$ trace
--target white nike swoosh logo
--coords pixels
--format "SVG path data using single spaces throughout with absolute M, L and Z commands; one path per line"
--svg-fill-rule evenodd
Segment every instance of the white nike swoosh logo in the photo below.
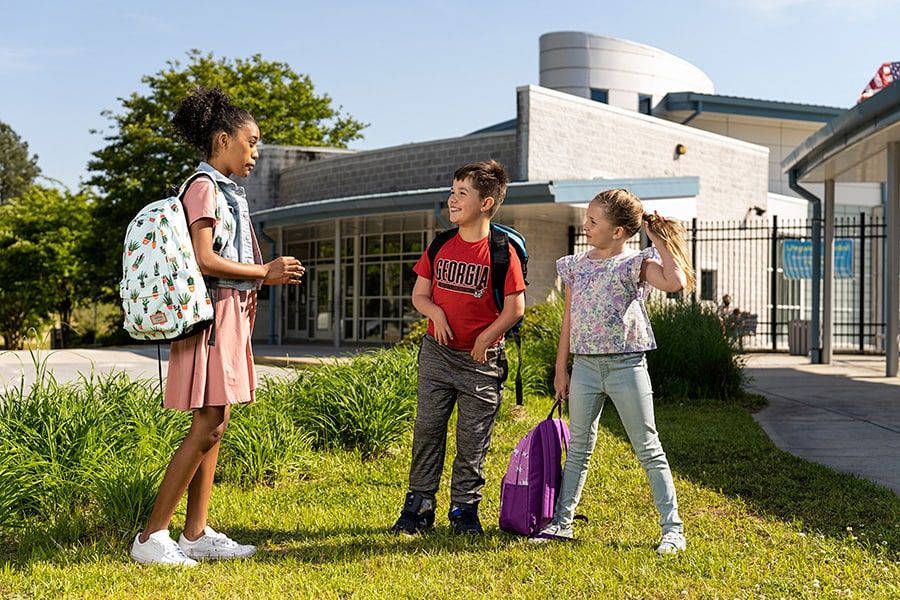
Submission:
M 492 388 L 493 387 L 489 385 L 485 385 L 483 386 L 476 386 L 475 391 L 478 392 L 482 392 L 488 390 Z

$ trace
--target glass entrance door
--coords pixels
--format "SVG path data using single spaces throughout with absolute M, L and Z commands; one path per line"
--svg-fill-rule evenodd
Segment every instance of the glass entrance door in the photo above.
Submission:
M 312 319 L 313 338 L 317 340 L 333 340 L 335 331 L 334 298 L 334 276 L 335 272 L 333 266 L 316 266 L 313 278 L 314 285 L 310 288 L 310 293 L 313 304 Z

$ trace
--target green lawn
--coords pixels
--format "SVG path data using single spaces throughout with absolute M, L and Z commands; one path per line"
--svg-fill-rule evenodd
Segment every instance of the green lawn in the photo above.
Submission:
M 580 510 L 591 522 L 576 528 L 577 543 L 534 546 L 497 528 L 499 482 L 511 451 L 518 439 L 548 412 L 552 400 L 528 398 L 524 417 L 507 406 L 501 413 L 487 465 L 487 484 L 481 512 L 487 536 L 461 539 L 447 533 L 447 470 L 439 494 L 437 531 L 412 540 L 388 534 L 403 501 L 409 457 L 408 438 L 394 454 L 371 460 L 340 451 L 321 453 L 302 479 L 265 486 L 216 485 L 211 505 L 210 524 L 238 540 L 259 545 L 258 555 L 247 561 L 203 564 L 192 570 L 135 565 L 127 557 L 130 540 L 100 532 L 76 544 L 35 544 L 27 552 L 0 537 L 0 595 L 9 598 L 458 598 L 900 598 L 900 499 L 889 490 L 793 457 L 775 449 L 744 407 L 695 403 L 658 406 L 656 419 L 673 469 L 688 540 L 687 552 L 667 558 L 654 553 L 659 531 L 646 479 L 626 441 L 612 406 L 608 405 Z M 184 515 L 178 513 L 173 524 L 176 536 Z

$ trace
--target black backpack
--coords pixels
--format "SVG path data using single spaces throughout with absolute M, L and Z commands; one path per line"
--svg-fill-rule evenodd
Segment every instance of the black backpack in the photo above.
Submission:
M 515 250 L 521 263 L 523 278 L 527 286 L 527 271 L 528 255 L 524 236 L 516 230 L 507 226 L 492 222 L 490 226 L 489 237 L 492 289 L 493 298 L 498 311 L 502 311 L 505 299 L 504 286 L 510 262 L 509 248 L 511 244 Z M 506 337 L 512 337 L 516 343 L 518 355 L 518 368 L 515 382 L 516 386 L 516 405 L 523 405 L 521 370 L 522 357 L 521 350 L 521 337 L 522 319 L 520 318 L 506 333 Z M 428 247 L 427 252 L 432 268 L 438 251 L 445 243 L 458 233 L 458 227 L 454 227 L 438 234 Z

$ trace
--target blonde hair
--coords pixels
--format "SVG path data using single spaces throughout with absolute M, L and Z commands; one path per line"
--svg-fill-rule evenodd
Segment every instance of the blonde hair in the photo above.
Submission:
M 680 221 L 645 212 L 639 198 L 627 190 L 621 189 L 611 189 L 598 194 L 590 201 L 601 207 L 612 225 L 623 228 L 629 238 L 638 232 L 645 221 L 648 225 L 649 230 L 657 236 L 672 255 L 677 265 L 685 275 L 686 282 L 684 290 L 691 291 L 695 284 L 695 277 L 685 241 L 686 229 Z

